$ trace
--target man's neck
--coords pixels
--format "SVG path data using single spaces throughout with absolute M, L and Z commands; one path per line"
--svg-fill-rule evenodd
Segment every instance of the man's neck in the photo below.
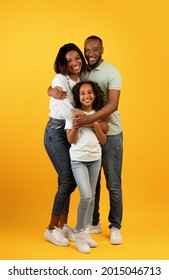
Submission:
M 92 70 L 98 67 L 103 61 L 103 59 L 102 59 L 95 65 L 88 65 L 91 70 Z

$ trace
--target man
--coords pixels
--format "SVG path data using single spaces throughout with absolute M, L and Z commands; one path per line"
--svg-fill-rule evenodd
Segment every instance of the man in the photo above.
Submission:
M 85 57 L 88 63 L 89 69 L 86 75 L 81 80 L 91 80 L 97 82 L 105 93 L 107 103 L 103 108 L 92 115 L 85 117 L 81 116 L 74 120 L 74 126 L 78 127 L 89 124 L 97 120 L 104 119 L 109 116 L 109 129 L 107 135 L 108 135 L 106 143 L 102 148 L 102 163 L 106 181 L 107 188 L 109 192 L 110 209 L 108 218 L 110 225 L 109 224 L 110 232 L 110 244 L 122 244 L 122 237 L 120 232 L 122 217 L 122 207 L 123 209 L 122 200 L 121 173 L 122 169 L 123 141 L 122 128 L 118 108 L 121 86 L 121 79 L 119 71 L 113 66 L 102 59 L 102 55 L 104 50 L 102 40 L 96 36 L 89 36 L 84 43 L 84 51 Z M 100 177 L 96 189 L 95 206 L 92 225 L 90 228 L 90 233 L 99 233 L 102 231 L 99 223 L 99 217 L 100 181 Z M 50 91 L 48 95 L 52 95 Z

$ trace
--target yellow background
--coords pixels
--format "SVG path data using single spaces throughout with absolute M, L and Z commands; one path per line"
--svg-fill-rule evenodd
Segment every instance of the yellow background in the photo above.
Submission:
M 121 1 L 105 0 L 101 2 L 95 1 L 31 1 L 10 1 L 1 1 L 0 8 L 0 95 L 0 118 L 1 122 L 0 131 L 0 158 L 1 162 L 0 171 L 1 176 L 0 183 L 1 188 L 0 199 L 0 259 L 7 259 L 168 259 L 169 255 L 169 144 L 168 121 L 169 113 L 169 38 L 168 33 L 169 23 L 168 16 L 169 4 L 167 0 L 155 1 L 141 0 Z M 103 230 L 103 234 L 94 236 L 99 245 L 89 256 L 78 253 L 72 242 L 69 248 L 57 247 L 44 240 L 43 233 L 49 222 L 52 204 L 57 185 L 57 180 L 55 172 L 48 158 L 43 145 L 43 136 L 48 117 L 49 100 L 47 94 L 47 89 L 54 77 L 53 62 L 60 46 L 69 42 L 74 42 L 83 50 L 83 43 L 86 37 L 93 34 L 99 36 L 103 39 L 105 49 L 104 58 L 120 70 L 123 80 L 123 87 L 120 100 L 120 109 L 124 132 L 123 197 L 124 203 L 124 211 L 122 231 L 124 242 L 122 246 L 114 246 L 109 243 L 109 234 L 107 217 L 108 213 L 108 193 L 105 186 L 104 175 L 101 197 L 101 223 Z M 80 195 L 76 189 L 72 196 L 69 223 L 74 227 L 76 219 L 76 209 Z

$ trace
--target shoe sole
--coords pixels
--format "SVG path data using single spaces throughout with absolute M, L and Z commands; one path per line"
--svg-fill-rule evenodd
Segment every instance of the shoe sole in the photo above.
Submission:
M 86 243 L 88 244 L 90 248 L 96 248 L 97 246 L 98 245 L 93 245 L 88 242 Z
M 92 229 L 94 230 L 89 230 L 89 233 L 98 234 L 102 233 L 102 231 L 98 230 L 94 229 L 96 230 Z
M 67 237 L 66 237 L 69 241 L 74 242 L 75 240 L 75 238 Z
M 91 253 L 91 250 L 87 251 L 80 250 L 76 245 L 76 250 L 77 248 L 78 252 L 85 254 L 87 254 Z
M 77 248 L 78 252 L 85 254 L 88 254 L 92 252 L 90 251 L 87 252 L 81 251 L 78 249 Z
M 110 243 L 113 245 L 118 245 L 122 244 L 123 241 L 122 240 L 120 241 L 111 241 L 110 239 Z
M 50 242 L 56 245 L 61 246 L 69 246 L 69 243 L 65 244 L 67 243 L 63 243 L 59 241 L 57 241 L 53 239 L 46 233 L 44 233 L 44 237 Z

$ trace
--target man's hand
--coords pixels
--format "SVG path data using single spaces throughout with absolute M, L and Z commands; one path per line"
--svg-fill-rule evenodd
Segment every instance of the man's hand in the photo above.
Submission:
M 62 88 L 57 86 L 53 88 L 50 86 L 48 89 L 48 95 L 56 99 L 62 100 L 66 98 L 67 96 L 67 92 L 63 91 Z
M 108 122 L 106 121 L 99 121 L 99 124 L 103 132 L 106 134 L 108 133 L 109 125 L 108 127 Z
M 87 123 L 86 122 L 88 118 L 89 117 L 85 114 L 81 115 L 76 115 L 73 119 L 73 126 L 74 128 L 78 128 L 82 126 L 85 126 Z

